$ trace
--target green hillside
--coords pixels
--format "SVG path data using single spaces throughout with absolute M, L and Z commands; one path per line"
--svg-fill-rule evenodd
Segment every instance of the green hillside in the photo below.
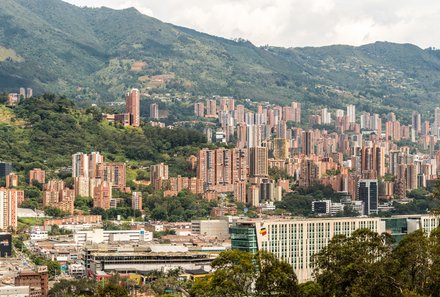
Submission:
M 80 8 L 58 0 L 2 0 L 0 4 L 0 91 L 12 91 L 21 86 L 31 86 L 38 92 L 48 91 L 65 94 L 79 102 L 102 101 L 113 101 L 121 97 L 128 88 L 137 87 L 144 92 L 188 92 L 194 95 L 226 95 L 282 103 L 298 100 L 304 102 L 306 107 L 319 108 L 322 104 L 337 108 L 349 103 L 357 103 L 360 109 L 383 113 L 394 111 L 407 118 L 409 111 L 416 109 L 427 112 L 440 103 L 440 52 L 429 49 L 424 50 L 409 44 L 376 43 L 359 47 L 343 46 L 332 46 L 317 48 L 293 48 L 257 47 L 244 40 L 233 41 L 164 23 L 156 19 L 145 16 L 133 8 L 119 11 L 106 8 Z

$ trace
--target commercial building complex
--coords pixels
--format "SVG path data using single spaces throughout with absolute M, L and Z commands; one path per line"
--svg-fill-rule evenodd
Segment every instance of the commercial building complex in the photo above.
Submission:
M 399 216 L 391 218 L 369 218 L 365 217 L 355 218 L 319 218 L 307 219 L 303 218 L 293 219 L 282 219 L 266 220 L 260 219 L 239 221 L 230 229 L 232 248 L 249 252 L 268 251 L 291 264 L 300 282 L 304 282 L 312 279 L 314 266 L 313 256 L 324 248 L 334 236 L 339 235 L 349 236 L 356 230 L 365 228 L 380 234 L 386 232 L 393 236 L 398 242 L 404 235 L 421 228 L 428 234 L 439 225 L 439 218 L 427 215 L 415 215 L 413 216 Z

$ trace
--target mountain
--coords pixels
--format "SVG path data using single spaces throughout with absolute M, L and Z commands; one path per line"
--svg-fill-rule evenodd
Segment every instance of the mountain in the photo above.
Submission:
M 162 22 L 156 19 L 143 15 L 135 9 L 115 10 L 107 8 L 80 8 L 58 0 L 2 0 L 0 4 L 0 91 L 13 91 L 22 86 L 31 86 L 38 92 L 53 92 L 67 95 L 79 102 L 102 101 L 113 101 L 121 98 L 128 88 L 136 87 L 145 92 L 152 89 L 157 92 L 181 91 L 197 95 L 225 95 L 281 103 L 298 100 L 304 103 L 306 108 L 316 109 L 322 106 L 340 108 L 349 103 L 356 103 L 359 110 L 383 113 L 394 111 L 399 115 L 408 118 L 409 112 L 415 110 L 429 112 L 440 103 L 440 51 L 420 48 L 410 44 L 398 44 L 379 42 L 358 47 L 339 45 L 315 48 L 310 47 L 302 48 L 257 47 L 245 40 L 228 40 Z

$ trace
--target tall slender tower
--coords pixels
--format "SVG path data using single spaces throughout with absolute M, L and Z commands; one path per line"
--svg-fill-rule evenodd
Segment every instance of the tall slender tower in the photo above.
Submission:
M 126 111 L 130 116 L 130 125 L 134 127 L 139 127 L 140 125 L 140 93 L 138 89 L 132 89 L 131 91 L 127 93 L 126 98 Z
M 268 151 L 266 147 L 253 147 L 249 149 L 249 155 L 250 165 L 249 163 L 250 175 L 252 177 L 267 177 L 268 175 Z
M 350 123 L 355 123 L 356 121 L 356 109 L 355 105 L 350 105 L 352 104 L 348 105 L 347 106 L 347 115 Z
M 157 103 L 152 103 L 150 106 L 150 118 L 153 119 L 158 120 L 159 118 L 159 107 Z

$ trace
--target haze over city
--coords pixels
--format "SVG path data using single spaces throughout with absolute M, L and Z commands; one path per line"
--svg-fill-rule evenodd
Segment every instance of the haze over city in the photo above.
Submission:
M 360 45 L 377 41 L 386 41 L 402 43 L 413 43 L 423 48 L 440 46 L 440 35 L 436 33 L 440 14 L 440 2 L 431 0 L 421 2 L 408 0 L 398 1 L 382 1 L 372 0 L 358 1 L 336 0 L 241 0 L 237 1 L 191 0 L 183 2 L 176 0 L 153 1 L 131 0 L 65 0 L 70 3 L 82 6 L 98 7 L 103 6 L 119 9 L 133 7 L 145 14 L 159 19 L 163 21 L 190 28 L 214 35 L 230 38 L 243 38 L 249 40 L 257 45 L 268 45 L 288 47 L 319 46 L 337 44 Z

